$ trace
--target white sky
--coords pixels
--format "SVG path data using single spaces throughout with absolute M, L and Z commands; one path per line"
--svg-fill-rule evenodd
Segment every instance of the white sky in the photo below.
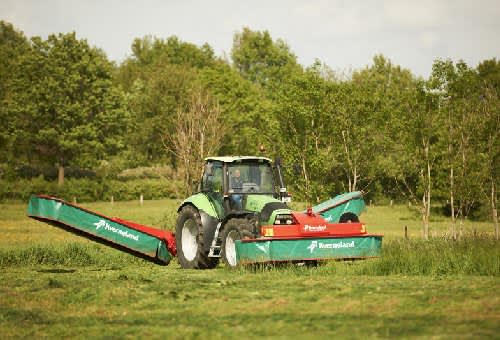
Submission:
M 249 1 L 224 0 L 196 1 L 150 0 L 0 0 L 0 19 L 10 22 L 30 37 L 36 35 L 44 37 L 52 33 L 76 31 L 78 37 L 87 39 L 90 44 L 102 48 L 110 58 L 119 62 L 131 53 L 130 47 L 134 38 L 151 35 L 163 38 L 176 34 L 181 40 L 201 45 L 206 42 L 210 44 L 218 56 L 230 55 L 233 34 L 246 26 L 253 30 L 268 30 L 274 39 L 281 38 L 286 41 L 302 65 L 309 66 L 317 58 L 337 71 L 347 71 L 370 65 L 373 55 L 381 53 L 390 58 L 393 63 L 411 69 L 414 74 L 427 77 L 436 58 L 462 59 L 474 67 L 482 60 L 500 57 L 500 0 L 455 1 L 451 0 L 428 0 L 412 1 L 408 0 L 352 1 L 329 0 Z

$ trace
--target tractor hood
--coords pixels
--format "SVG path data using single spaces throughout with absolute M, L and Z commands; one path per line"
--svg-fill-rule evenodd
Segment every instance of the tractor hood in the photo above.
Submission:
M 273 197 L 268 195 L 254 194 L 249 194 L 246 198 L 245 206 L 245 210 L 253 211 L 254 212 L 261 212 L 265 205 L 269 203 L 281 203 L 281 201 Z
M 263 225 L 268 224 L 272 224 L 277 214 L 290 214 L 291 210 L 283 203 L 279 200 L 271 196 L 267 195 L 259 195 L 251 194 L 246 196 L 245 210 L 256 212 L 260 214 L 260 224 Z

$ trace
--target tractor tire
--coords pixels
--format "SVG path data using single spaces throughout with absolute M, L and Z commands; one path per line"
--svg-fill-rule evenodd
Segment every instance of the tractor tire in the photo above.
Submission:
M 222 241 L 221 244 L 221 257 L 227 267 L 231 268 L 235 268 L 239 265 L 237 260 L 236 251 L 236 246 L 235 241 L 242 239 L 251 239 L 255 238 L 251 231 L 253 227 L 252 226 L 251 222 L 246 219 L 233 218 L 228 221 L 225 225 L 221 237 Z
M 359 218 L 356 214 L 349 212 L 342 214 L 339 220 L 339 223 L 357 223 L 359 222 Z
M 176 226 L 176 231 L 175 235 L 178 261 L 182 268 L 187 269 L 211 269 L 217 266 L 218 262 L 217 258 L 208 258 L 208 252 L 204 251 L 203 236 L 204 230 L 201 221 L 200 215 L 197 209 L 190 205 L 188 205 L 183 207 L 178 216 Z

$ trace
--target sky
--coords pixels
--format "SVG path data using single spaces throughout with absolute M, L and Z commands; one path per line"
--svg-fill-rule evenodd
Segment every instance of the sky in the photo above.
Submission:
M 264 1 L 212 0 L 208 1 L 188 0 L 179 1 L 162 0 L 0 0 L 0 19 L 11 23 L 29 37 L 40 36 L 46 38 L 49 34 L 75 31 L 79 38 L 87 39 L 89 43 L 104 50 L 110 59 L 120 62 L 131 55 L 131 45 L 134 39 L 150 35 L 160 38 L 165 38 L 175 35 L 184 41 L 200 45 L 206 42 L 214 49 L 216 55 L 229 58 L 234 34 L 246 26 L 253 30 L 268 30 L 273 39 L 283 39 L 302 65 L 309 66 L 317 59 L 326 64 L 335 71 L 348 74 L 353 70 L 370 66 L 374 55 L 382 54 L 390 59 L 392 63 L 409 69 L 417 76 L 429 77 L 434 59 L 463 60 L 473 67 L 483 60 L 500 57 L 500 0 L 478 0 L 472 1 L 454 0 L 367 0 L 363 1 L 313 0 Z

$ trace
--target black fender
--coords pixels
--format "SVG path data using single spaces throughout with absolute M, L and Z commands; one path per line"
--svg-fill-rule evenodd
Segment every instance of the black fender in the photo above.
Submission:
M 216 218 L 207 214 L 204 210 L 199 210 L 199 212 L 203 228 L 204 251 L 208 252 L 212 243 L 217 227 L 220 221 Z

